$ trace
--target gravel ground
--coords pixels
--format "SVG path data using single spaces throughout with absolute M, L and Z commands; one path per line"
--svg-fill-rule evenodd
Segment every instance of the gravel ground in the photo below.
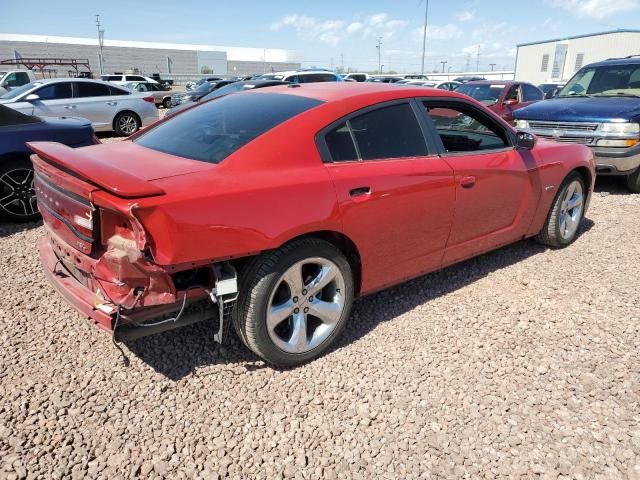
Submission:
M 124 347 L 129 367 L 108 338 L 77 315 L 47 284 L 38 264 L 35 242 L 44 233 L 40 224 L 0 224 L 0 257 L 2 262 L 0 360 L 0 478 L 327 478 L 398 479 L 421 478 L 640 478 L 640 296 L 638 292 L 640 256 L 640 195 L 627 195 L 616 181 L 600 182 L 580 239 L 568 249 L 552 252 L 528 240 L 358 301 L 340 343 L 328 355 L 298 369 L 280 370 L 265 367 L 233 338 L 227 347 L 214 344 L 209 326 L 198 325 L 134 342 Z

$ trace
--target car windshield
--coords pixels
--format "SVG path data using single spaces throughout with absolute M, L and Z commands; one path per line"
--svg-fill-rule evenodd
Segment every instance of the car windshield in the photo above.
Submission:
M 640 96 L 640 65 L 619 65 L 614 66 L 587 67 L 580 70 L 567 84 L 561 91 L 558 96 L 562 97 L 573 96 Z
M 497 103 L 504 88 L 504 85 L 479 84 L 471 84 L 467 83 L 460 86 L 456 89 L 456 92 L 464 94 L 471 97 L 480 102 L 486 105 L 492 105 Z
M 234 152 L 271 129 L 291 118 L 322 103 L 321 101 L 300 96 L 258 92 L 242 95 L 229 95 L 184 111 L 168 120 L 148 129 L 132 142 L 147 148 L 177 156 L 212 163 L 219 163 Z
M 16 98 L 35 87 L 39 86 L 44 83 L 40 81 L 35 81 L 13 89 L 1 96 L 0 95 L 0 99 L 4 100 Z
M 37 123 L 41 122 L 40 118 L 35 116 L 27 115 L 6 106 L 0 104 L 0 127 L 4 127 L 9 126 L 23 124 L 30 124 Z

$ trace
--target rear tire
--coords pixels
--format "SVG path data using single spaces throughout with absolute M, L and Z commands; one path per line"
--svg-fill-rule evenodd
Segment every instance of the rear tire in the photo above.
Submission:
M 28 158 L 0 159 L 0 216 L 10 220 L 22 222 L 33 221 L 39 219 L 40 215 L 37 208 L 35 192 L 33 185 L 33 181 L 34 175 L 33 166 Z
M 288 367 L 299 365 L 319 356 L 329 348 L 342 331 L 348 318 L 354 294 L 353 278 L 349 263 L 343 254 L 331 244 L 317 239 L 307 238 L 292 242 L 275 251 L 263 254 L 247 265 L 240 281 L 240 295 L 233 311 L 234 328 L 247 347 L 267 362 L 277 366 Z
M 166 110 L 171 108 L 171 99 L 172 98 L 168 97 L 163 100 L 162 104 Z
M 577 237 L 580 225 L 584 216 L 584 206 L 586 199 L 587 191 L 585 187 L 585 182 L 582 176 L 576 172 L 572 172 L 566 177 L 557 193 L 552 205 L 545 223 L 539 234 L 535 237 L 538 242 L 553 248 L 562 248 L 567 246 L 574 242 Z
M 626 177 L 627 187 L 631 193 L 640 193 L 640 167 L 635 172 L 631 174 Z
M 137 114 L 129 111 L 124 111 L 126 112 L 121 112 L 115 117 L 114 122 L 114 130 L 117 135 L 125 137 L 129 136 L 136 132 L 140 129 L 141 125 L 141 121 Z

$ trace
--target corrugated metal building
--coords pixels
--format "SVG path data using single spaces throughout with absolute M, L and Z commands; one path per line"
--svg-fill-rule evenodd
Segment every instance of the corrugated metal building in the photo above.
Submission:
M 617 30 L 605 32 L 517 45 L 515 79 L 539 84 L 549 80 L 568 80 L 581 66 L 611 58 L 617 58 L 632 55 L 640 55 L 640 30 Z
M 181 75 L 201 74 L 201 69 L 206 66 L 216 74 L 240 75 L 299 69 L 302 61 L 303 54 L 299 51 L 276 49 L 215 46 L 160 43 L 111 40 L 105 39 L 103 45 L 104 73 L 124 72 L 135 69 L 149 75 L 153 73 Z M 5 34 L 0 33 L 0 60 L 35 57 L 50 58 L 85 58 L 89 59 L 93 73 L 99 75 L 98 39 L 33 35 Z

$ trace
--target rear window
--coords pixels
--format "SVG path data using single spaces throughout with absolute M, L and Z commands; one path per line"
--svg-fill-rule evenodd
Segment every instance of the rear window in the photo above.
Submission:
M 210 163 L 218 163 L 256 138 L 289 119 L 322 103 L 317 100 L 291 94 L 257 93 L 230 95 L 214 100 L 175 115 L 169 120 L 147 130 L 134 140 L 136 144 L 161 152 Z

